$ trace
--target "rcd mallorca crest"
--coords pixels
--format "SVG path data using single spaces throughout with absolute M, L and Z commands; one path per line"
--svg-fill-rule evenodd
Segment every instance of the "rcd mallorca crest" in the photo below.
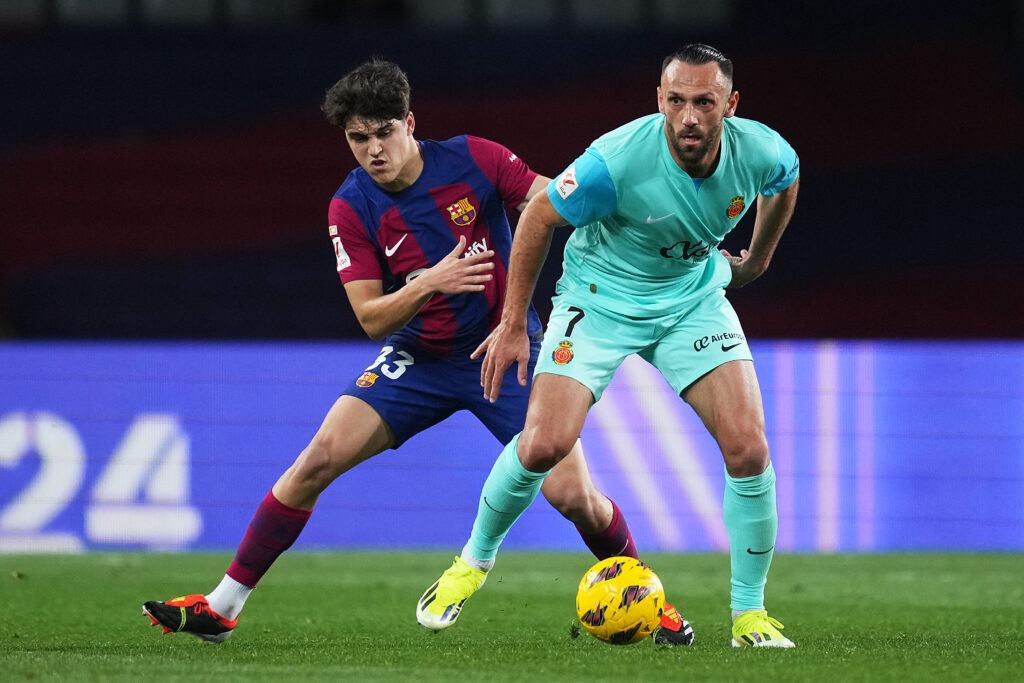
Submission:
M 468 198 L 463 198 L 458 201 L 448 206 L 447 209 L 450 214 L 452 221 L 459 226 L 468 226 L 474 221 L 477 214 L 476 209 L 469 201 Z
M 560 341 L 558 347 L 552 352 L 552 360 L 559 365 L 566 365 L 573 359 L 574 355 L 572 348 L 572 342 L 568 341 Z
M 745 207 L 745 196 L 737 196 L 732 199 L 730 204 L 726 210 L 726 214 L 729 219 L 735 219 L 741 214 Z

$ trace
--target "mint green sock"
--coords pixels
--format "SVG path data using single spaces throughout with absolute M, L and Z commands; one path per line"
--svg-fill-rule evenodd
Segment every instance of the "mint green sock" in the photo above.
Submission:
M 478 511 L 467 547 L 473 558 L 483 561 L 492 560 L 509 529 L 535 499 L 548 472 L 540 473 L 529 472 L 522 465 L 516 452 L 520 434 L 516 435 L 503 450 L 495 462 L 482 490 Z
M 768 572 L 772 559 L 777 535 L 778 519 L 776 507 L 775 474 L 770 462 L 765 471 L 758 475 L 744 478 L 733 478 L 726 473 L 726 485 L 723 504 L 724 521 L 730 544 L 731 568 L 731 609 L 736 610 L 764 609 L 764 589 Z

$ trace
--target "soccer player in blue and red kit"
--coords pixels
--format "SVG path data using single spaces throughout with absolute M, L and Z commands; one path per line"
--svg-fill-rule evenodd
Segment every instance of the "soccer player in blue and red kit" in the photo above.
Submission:
M 212 592 L 144 603 L 144 612 L 167 632 L 185 631 L 205 641 L 222 642 L 231 634 L 248 596 L 279 555 L 294 543 L 308 520 L 320 494 L 340 475 L 385 449 L 394 448 L 459 410 L 470 410 L 504 446 L 524 427 L 529 391 L 510 375 L 498 404 L 486 400 L 480 390 L 481 360 L 469 357 L 501 320 L 512 237 L 505 207 L 520 209 L 549 183 L 500 144 L 467 135 L 441 142 L 415 140 L 408 79 L 396 64 L 375 59 L 358 66 L 328 90 L 322 108 L 329 122 L 342 129 L 358 164 L 330 201 L 329 228 L 340 278 L 359 322 L 371 339 L 385 340 L 377 358 L 342 392 L 311 441 L 260 503 L 226 574 Z M 617 506 L 594 487 L 578 444 L 547 478 L 541 491 L 551 504 L 576 525 L 585 543 L 598 558 L 638 555 L 627 525 Z M 676 645 L 692 641 L 692 629 L 669 605 L 655 640 Z M 537 359 L 542 334 L 540 321 L 532 306 L 527 316 L 532 349 L 530 372 Z M 483 569 L 459 559 L 469 577 Z

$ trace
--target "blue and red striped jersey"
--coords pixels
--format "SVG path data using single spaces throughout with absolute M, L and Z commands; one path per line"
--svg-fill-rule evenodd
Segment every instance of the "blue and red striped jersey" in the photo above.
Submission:
M 337 268 L 342 284 L 358 280 L 382 280 L 385 292 L 396 291 L 424 270 L 435 265 L 454 249 L 461 235 L 467 238 L 467 255 L 491 249 L 495 250 L 493 277 L 481 292 L 453 295 L 435 294 L 406 326 L 388 336 L 388 340 L 411 342 L 434 354 L 450 357 L 470 353 L 501 320 L 512 237 L 506 210 L 521 204 L 537 174 L 506 148 L 489 140 L 463 135 L 444 141 L 420 141 L 424 164 L 420 177 L 410 186 L 396 193 L 381 189 L 361 167 L 351 172 L 334 196 L 329 209 L 330 231 L 337 259 Z M 528 317 L 528 333 L 531 339 L 540 336 L 540 319 L 531 304 Z

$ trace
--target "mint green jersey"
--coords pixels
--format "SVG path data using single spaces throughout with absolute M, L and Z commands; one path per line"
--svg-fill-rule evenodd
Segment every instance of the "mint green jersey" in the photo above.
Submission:
M 773 130 L 757 122 L 736 117 L 724 118 L 719 163 L 711 176 L 694 180 L 677 165 L 669 150 L 663 114 L 655 114 L 635 120 L 598 138 L 569 168 L 548 184 L 547 192 L 557 212 L 576 228 L 565 247 L 562 277 L 557 288 L 560 294 L 586 288 L 593 303 L 634 317 L 648 317 L 668 313 L 710 289 L 726 287 L 732 278 L 728 261 L 718 251 L 719 244 L 761 194 L 769 197 L 791 185 L 799 173 L 799 161 L 791 146 Z

